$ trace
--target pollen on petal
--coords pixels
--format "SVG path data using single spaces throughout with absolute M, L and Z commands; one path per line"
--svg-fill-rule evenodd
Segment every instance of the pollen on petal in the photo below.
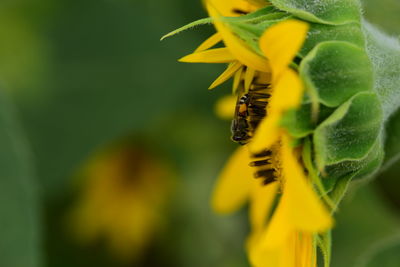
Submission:
M 288 20 L 274 25 L 267 29 L 260 39 L 259 44 L 260 48 L 265 56 L 270 62 L 271 67 L 273 71 L 273 80 L 275 81 L 283 71 L 290 63 L 296 55 L 305 41 L 309 27 L 307 23 L 297 20 Z
M 213 193 L 211 202 L 213 210 L 218 213 L 225 214 L 234 212 L 244 205 L 244 203 L 248 200 L 250 191 L 252 184 L 252 170 L 248 163 L 250 161 L 249 154 L 247 147 L 243 146 L 236 150 L 227 163 L 217 180 Z
M 237 59 L 232 54 L 229 49 L 225 48 L 214 48 L 216 49 L 204 50 L 206 51 L 197 52 L 190 54 L 178 60 L 181 62 L 192 63 L 229 63 L 234 61 Z

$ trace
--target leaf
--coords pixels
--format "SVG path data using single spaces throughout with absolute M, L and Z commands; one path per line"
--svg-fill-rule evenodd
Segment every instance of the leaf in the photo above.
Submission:
M 338 106 L 359 92 L 372 90 L 373 82 L 372 67 L 369 58 L 363 49 L 347 42 L 333 41 L 328 42 L 324 42 L 318 45 L 305 57 L 300 66 L 300 74 L 306 85 L 308 91 L 312 94 L 317 96 L 319 102 L 329 107 L 334 107 Z
M 327 165 L 331 165 L 346 161 L 356 160 L 360 160 L 367 156 L 373 146 L 376 142 L 382 128 L 382 113 L 379 100 L 375 94 L 371 92 L 366 92 L 358 94 L 335 110 L 336 111 L 316 128 L 314 138 L 316 161 L 319 170 L 323 170 Z
M 0 157 L 0 257 L 0 266 L 15 267 L 34 267 L 39 266 L 40 258 L 39 222 L 38 217 L 38 200 L 37 189 L 33 179 L 32 170 L 30 163 L 30 156 L 27 149 L 27 145 L 24 139 L 12 113 L 12 109 L 6 98 L 5 93 L 0 93 L 0 144 L 1 148 Z
M 299 0 L 271 0 L 272 4 L 278 8 L 293 14 L 299 18 L 313 22 L 324 24 L 330 24 L 334 25 L 343 24 L 351 22 L 358 22 L 360 19 L 360 10 L 361 10 L 359 1 L 355 0 L 325 0 L 321 1 Z

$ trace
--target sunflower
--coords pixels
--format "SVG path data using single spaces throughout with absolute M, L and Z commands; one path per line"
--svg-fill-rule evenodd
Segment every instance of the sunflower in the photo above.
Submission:
M 172 171 L 168 164 L 151 154 L 148 150 L 129 141 L 114 145 L 94 155 L 82 169 L 80 173 L 79 194 L 68 218 L 69 226 L 73 234 L 81 244 L 89 245 L 103 240 L 112 255 L 118 260 L 125 262 L 130 262 L 140 260 L 146 250 L 162 227 L 166 217 L 163 212 L 168 203 L 168 199 L 171 194 L 172 184 Z
M 231 213 L 241 207 L 246 201 L 250 201 L 250 222 L 252 230 L 247 243 L 248 253 L 253 266 L 312 266 L 316 264 L 315 235 L 329 230 L 334 223 L 324 204 L 314 190 L 313 185 L 304 170 L 302 159 L 302 146 L 280 124 L 285 112 L 298 108 L 304 96 L 304 86 L 296 70 L 295 57 L 302 46 L 308 31 L 308 24 L 302 21 L 291 19 L 284 19 L 267 28 L 258 41 L 258 48 L 254 49 L 232 31 L 231 22 L 222 16 L 230 15 L 228 10 L 256 10 L 261 7 L 244 0 L 253 9 L 247 9 L 233 1 L 206 1 L 205 5 L 218 32 L 204 42 L 191 54 L 180 59 L 181 62 L 212 63 L 228 63 L 228 68 L 211 84 L 210 90 L 233 77 L 233 93 L 240 96 L 264 86 L 262 98 L 268 98 L 263 108 L 261 119 L 250 131 L 244 146 L 238 148 L 226 165 L 217 181 L 212 199 L 212 206 L 215 211 L 221 213 Z M 227 99 L 218 110 L 234 110 L 231 100 Z M 212 48 L 221 41 L 226 45 L 221 48 Z M 265 179 L 252 179 L 254 175 Z

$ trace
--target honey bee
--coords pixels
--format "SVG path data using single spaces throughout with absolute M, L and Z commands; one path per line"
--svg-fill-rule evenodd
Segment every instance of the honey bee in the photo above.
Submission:
M 249 142 L 254 132 L 263 118 L 266 116 L 266 108 L 270 97 L 269 90 L 269 85 L 253 85 L 251 89 L 246 93 L 238 95 L 238 99 L 236 105 L 234 116 L 231 127 L 232 137 L 233 141 L 243 145 Z
M 267 114 L 266 108 L 270 97 L 270 84 L 253 84 L 247 93 L 243 93 L 238 95 L 234 116 L 231 127 L 232 137 L 231 139 L 241 145 L 245 145 L 249 142 L 260 122 Z M 274 182 L 276 179 L 276 170 L 272 167 L 271 160 L 272 153 L 270 150 L 266 150 L 260 153 L 252 155 L 255 160 L 250 163 L 250 166 L 257 168 L 254 174 L 254 178 L 262 178 L 265 185 Z
M 234 118 L 232 121 L 231 129 L 232 133 L 232 140 L 242 145 L 246 144 L 250 138 L 250 127 L 248 119 L 249 117 L 249 106 L 250 98 L 249 94 L 245 94 L 241 96 L 239 94 L 235 110 Z

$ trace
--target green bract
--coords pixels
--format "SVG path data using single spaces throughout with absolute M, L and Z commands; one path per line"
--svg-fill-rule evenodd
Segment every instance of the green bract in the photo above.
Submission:
M 271 2 L 275 7 L 288 12 L 304 20 L 317 23 L 337 25 L 352 22 L 359 22 L 361 11 L 359 2 L 354 0 L 325 0 L 321 1 L 299 0 L 271 0 Z

